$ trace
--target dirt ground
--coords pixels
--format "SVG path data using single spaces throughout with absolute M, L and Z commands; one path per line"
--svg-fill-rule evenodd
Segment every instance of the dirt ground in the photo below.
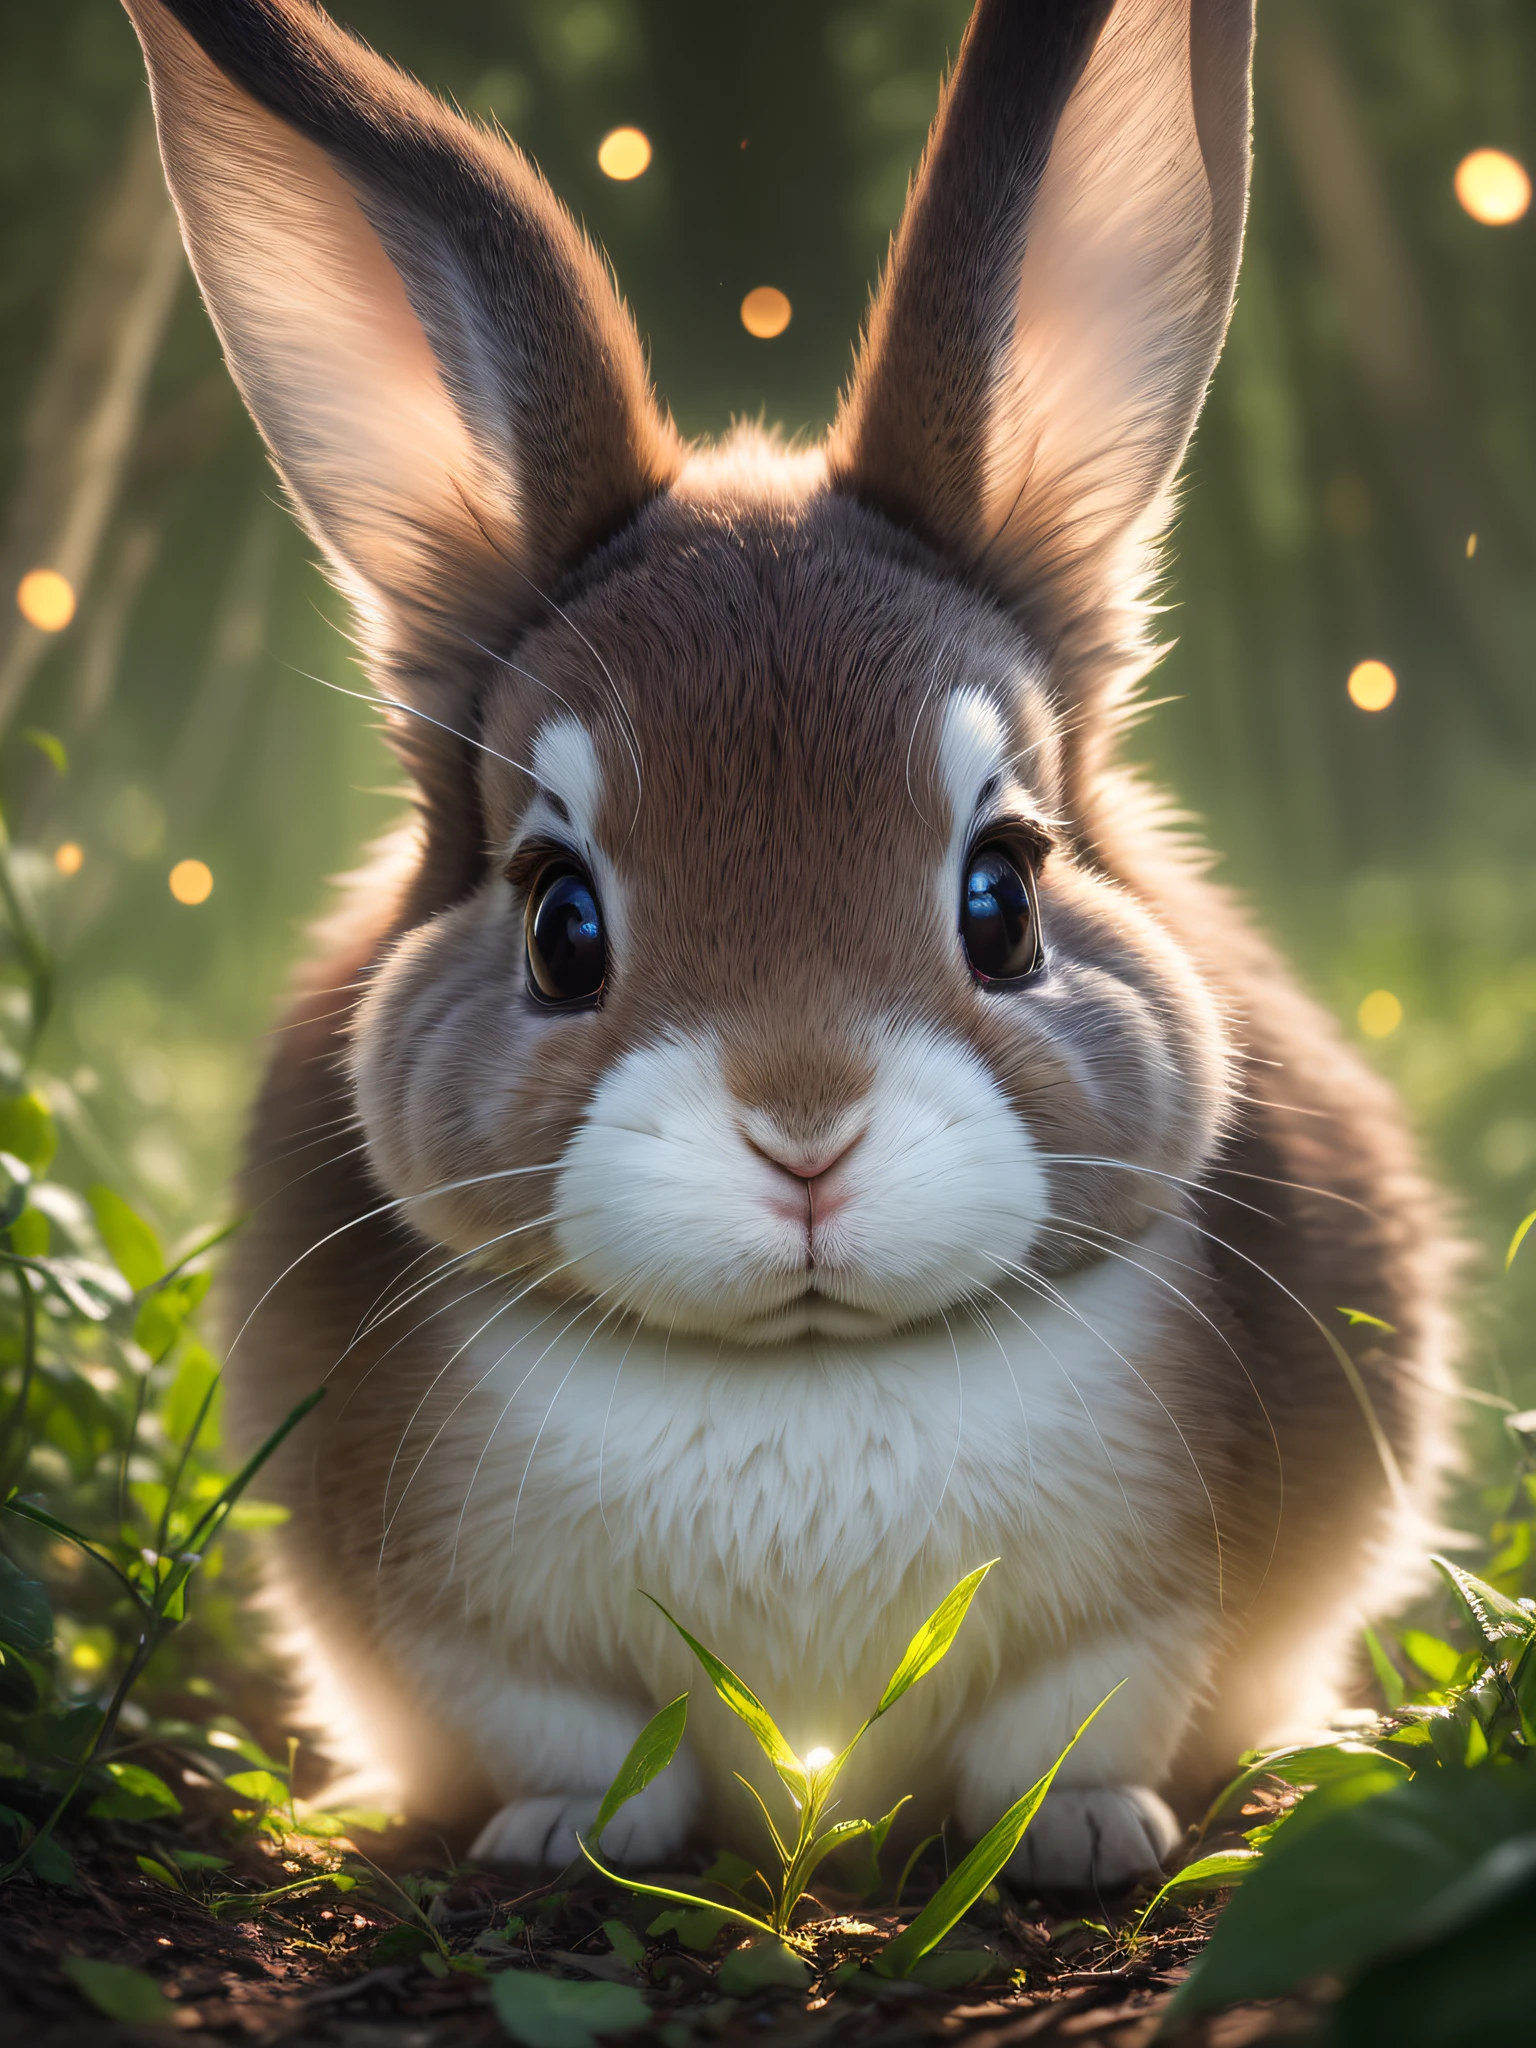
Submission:
M 862 1988 L 833 1980 L 833 1971 L 869 1950 L 915 1909 L 941 1872 L 920 1870 L 902 1916 L 823 1894 L 811 1985 L 724 1997 L 715 1973 L 735 1934 L 700 1952 L 645 1930 L 661 1908 L 588 1876 L 550 1885 L 446 1865 L 443 1845 L 410 1840 L 358 1843 L 416 1891 L 454 1960 L 445 1962 L 386 1878 L 344 1894 L 325 1884 L 257 1909 L 227 1908 L 219 1914 L 143 1873 L 138 1858 L 155 1850 L 152 1829 L 69 1831 L 77 1875 L 73 1888 L 16 1880 L 0 1894 L 0 2040 L 15 2048 L 120 2048 L 168 2040 L 167 2026 L 129 2026 L 94 2011 L 65 1972 L 70 1956 L 128 1965 L 155 1977 L 174 2004 L 173 2024 L 186 2048 L 239 2042 L 268 2048 L 490 2048 L 509 2039 L 490 2004 L 491 1973 L 509 1966 L 644 1988 L 654 2011 L 647 2037 L 674 2048 L 743 2041 L 889 2048 L 933 2041 L 1143 2048 L 1214 1918 L 1208 1903 L 1160 1916 L 1160 1927 L 1131 1952 L 1111 1932 L 1128 1917 L 1102 1901 L 1073 1913 L 1004 1892 L 975 1908 L 952 1942 L 997 1956 L 984 1981 L 950 1993 L 867 1979 Z M 178 1821 L 174 1841 L 234 1858 L 217 1880 L 222 1890 L 268 1891 L 311 1872 L 314 1846 L 251 1837 L 231 1849 L 226 1817 L 213 1810 Z M 1204 2048 L 1239 2048 L 1291 2034 L 1298 2015 L 1259 2008 L 1232 2014 L 1180 2040 Z M 633 1962 L 616 1951 L 604 1922 L 631 1928 L 645 1952 Z M 679 1880 L 697 1882 L 703 1860 Z

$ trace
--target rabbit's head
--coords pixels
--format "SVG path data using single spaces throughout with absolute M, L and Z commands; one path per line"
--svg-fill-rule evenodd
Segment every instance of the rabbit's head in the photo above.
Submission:
M 167 168 L 197 272 L 233 369 L 299 510 L 356 609 L 370 673 L 421 793 L 421 859 L 375 962 L 353 1035 L 353 1080 L 376 1175 L 432 1239 L 483 1264 L 661 1326 L 746 1340 L 880 1333 L 1022 1279 L 1039 1287 L 1137 1232 L 1205 1162 L 1226 1110 L 1228 1049 L 1215 1001 L 1148 901 L 1115 876 L 1095 833 L 1114 728 L 1147 662 L 1143 595 L 1174 479 L 1228 320 L 1246 205 L 1252 0 L 980 0 L 911 196 L 850 387 L 824 447 L 796 453 L 744 432 L 714 450 L 685 449 L 652 401 L 636 336 L 592 250 L 511 146 L 455 117 L 300 0 L 127 0 L 147 50 Z

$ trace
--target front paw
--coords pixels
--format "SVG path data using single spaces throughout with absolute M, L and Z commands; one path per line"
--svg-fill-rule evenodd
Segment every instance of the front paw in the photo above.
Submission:
M 658 1782 L 625 1806 L 610 1823 L 599 1846 L 590 1835 L 601 1801 L 600 1793 L 555 1793 L 509 1801 L 482 1829 L 472 1845 L 471 1856 L 485 1862 L 561 1870 L 581 1857 L 578 1834 L 607 1859 L 623 1864 L 654 1865 L 679 1849 L 686 1835 L 687 1811 L 677 1799 L 653 1796 L 665 1790 Z
M 1057 1788 L 1049 1793 L 1009 1865 L 1012 1875 L 1040 1891 L 1091 1891 L 1119 1889 L 1155 1873 L 1181 1838 L 1181 1829 L 1166 1803 L 1155 1793 L 1142 1787 Z

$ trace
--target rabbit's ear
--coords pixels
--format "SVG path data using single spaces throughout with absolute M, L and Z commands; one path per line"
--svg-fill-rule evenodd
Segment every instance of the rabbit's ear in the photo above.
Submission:
M 830 445 L 833 481 L 923 532 L 1024 613 L 1058 650 L 1067 687 L 1088 696 L 1122 678 L 1136 654 L 1149 544 L 1169 515 L 1169 491 L 1191 432 L 1230 317 L 1248 196 L 1252 0 L 980 0 L 946 91 Z
M 192 263 L 238 384 L 308 528 L 324 549 L 375 645 L 491 633 L 566 564 L 616 528 L 676 473 L 678 446 L 652 400 L 639 341 L 595 253 L 525 159 L 506 143 L 464 121 L 333 23 L 311 0 L 125 0 L 146 52 L 164 162 Z

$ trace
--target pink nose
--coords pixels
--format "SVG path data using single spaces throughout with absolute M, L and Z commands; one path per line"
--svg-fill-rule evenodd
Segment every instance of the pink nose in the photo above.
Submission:
M 860 1133 L 836 1147 L 816 1149 L 777 1140 L 764 1143 L 749 1137 L 747 1142 L 768 1162 L 800 1180 L 811 1183 L 828 1173 L 850 1153 L 859 1140 Z

